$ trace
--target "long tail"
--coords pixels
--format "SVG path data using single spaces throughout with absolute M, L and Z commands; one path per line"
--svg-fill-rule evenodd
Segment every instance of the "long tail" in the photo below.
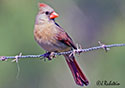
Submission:
M 89 83 L 87 79 L 80 68 L 76 61 L 74 56 L 64 55 L 64 56 L 69 67 L 71 71 L 75 81 L 77 85 L 83 86 L 85 83 L 86 87 Z

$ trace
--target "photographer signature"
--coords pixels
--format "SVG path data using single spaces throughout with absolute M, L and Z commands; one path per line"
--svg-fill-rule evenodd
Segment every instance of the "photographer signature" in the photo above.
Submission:
M 105 80 L 101 81 L 99 79 L 96 83 L 97 86 L 119 86 L 121 84 L 117 81 L 111 81 L 113 80 L 109 81 Z

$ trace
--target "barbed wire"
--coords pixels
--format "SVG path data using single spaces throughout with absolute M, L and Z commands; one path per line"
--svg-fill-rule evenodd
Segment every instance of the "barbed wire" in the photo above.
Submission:
M 101 45 L 99 46 L 94 47 L 83 49 L 79 46 L 81 45 L 77 45 L 77 49 L 75 50 L 73 50 L 66 52 L 55 53 L 53 54 L 54 56 L 59 55 L 72 54 L 76 53 L 74 54 L 76 54 L 84 52 L 87 52 L 100 49 L 104 49 L 107 53 L 108 50 L 110 50 L 110 48 L 115 47 L 120 47 L 125 46 L 125 44 L 115 44 L 107 45 L 103 44 L 99 41 L 98 43 Z M 15 59 L 11 61 L 15 62 L 14 61 L 18 62 L 18 59 L 25 58 L 48 58 L 49 60 L 48 56 L 49 58 L 50 53 L 46 53 L 41 55 L 22 55 L 22 53 L 18 54 L 20 55 L 12 56 L 0 56 L 0 60 L 3 61 L 10 59 Z

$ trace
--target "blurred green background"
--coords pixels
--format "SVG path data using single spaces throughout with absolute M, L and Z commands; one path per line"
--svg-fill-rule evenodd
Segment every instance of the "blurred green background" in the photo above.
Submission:
M 55 20 L 59 23 L 72 37 L 75 43 L 79 43 L 85 48 L 96 46 L 98 45 L 98 41 L 101 41 L 106 44 L 121 43 L 125 43 L 125 0 L 0 0 L 0 56 L 7 56 L 16 55 L 21 52 L 25 55 L 32 54 L 41 54 L 45 53 L 37 44 L 34 40 L 33 33 L 35 18 L 38 11 L 37 4 L 39 2 L 43 2 L 48 4 L 54 8 L 57 13 L 61 16 Z M 12 60 L 4 61 L 0 61 L 0 88 L 83 88 L 78 86 L 74 82 L 73 78 L 69 69 L 63 57 L 58 55 L 57 58 L 53 60 L 44 62 L 44 61 L 36 58 L 22 59 L 19 62 L 20 70 L 20 74 L 18 79 L 16 79 L 17 71 L 17 64 L 10 61 Z M 125 71 L 124 66 L 125 68 L 125 47 L 120 47 L 118 48 L 112 48 L 107 54 L 103 50 L 99 50 L 86 53 L 82 53 L 79 57 L 76 56 L 79 63 L 82 69 L 89 79 L 90 83 L 86 88 L 100 88 L 96 84 L 97 80 L 104 81 L 104 80 L 111 81 L 116 81 L 121 84 L 118 86 L 101 86 L 101 88 L 125 88 L 125 76 L 124 78 Z

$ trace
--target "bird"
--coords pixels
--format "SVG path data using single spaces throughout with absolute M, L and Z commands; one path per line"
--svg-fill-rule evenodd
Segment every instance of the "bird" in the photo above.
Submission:
M 55 22 L 55 18 L 59 17 L 59 14 L 55 12 L 55 10 L 51 7 L 48 5 L 44 3 L 40 3 L 39 1 L 38 6 L 38 8 L 39 10 L 36 17 L 34 29 L 34 37 L 36 41 L 40 46 L 43 49 L 49 53 L 56 52 L 64 52 L 69 51 L 75 49 L 77 49 L 76 45 L 74 44 L 72 39 L 71 38 L 65 30 Z M 76 60 L 74 55 L 69 54 L 65 54 L 64 56 L 67 63 L 70 69 L 74 79 L 75 83 L 80 86 L 85 86 L 83 85 L 87 86 L 89 83 L 88 79 L 86 77 L 79 66 Z

